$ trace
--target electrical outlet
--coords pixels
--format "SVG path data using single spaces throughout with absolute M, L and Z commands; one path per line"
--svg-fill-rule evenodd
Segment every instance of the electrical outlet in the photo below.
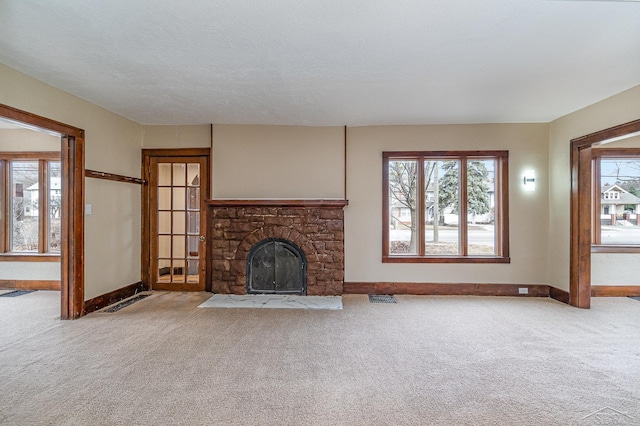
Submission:
M 528 288 L 518 288 L 518 293 L 521 294 L 528 294 Z

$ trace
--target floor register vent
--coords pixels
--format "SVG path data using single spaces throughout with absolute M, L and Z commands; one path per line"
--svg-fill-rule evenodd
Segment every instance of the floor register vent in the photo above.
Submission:
M 1 294 L 0 297 L 16 297 L 20 296 L 34 292 L 34 290 L 15 290 L 17 291 L 12 291 L 7 293 Z
M 151 295 L 149 294 L 140 294 L 120 302 L 105 309 L 103 312 L 112 313 L 116 312 L 122 309 L 131 305 L 136 302 L 141 300 Z
M 385 303 L 396 304 L 397 302 L 393 295 L 368 295 L 370 303 Z

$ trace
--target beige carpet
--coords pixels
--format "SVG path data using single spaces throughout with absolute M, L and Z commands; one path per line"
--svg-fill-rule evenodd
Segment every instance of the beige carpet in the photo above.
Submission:
M 622 412 L 619 424 L 640 424 L 640 302 L 625 298 L 594 298 L 592 310 L 579 310 L 549 299 L 397 296 L 398 304 L 370 304 L 366 296 L 344 296 L 344 310 L 198 309 L 198 305 L 211 297 L 209 293 L 157 293 L 116 313 L 95 313 L 74 322 L 58 321 L 59 293 L 39 292 L 15 298 L 0 298 L 0 425 L 211 425 L 226 424 L 317 425 L 598 424 L 602 417 L 587 416 L 601 409 L 604 416 Z

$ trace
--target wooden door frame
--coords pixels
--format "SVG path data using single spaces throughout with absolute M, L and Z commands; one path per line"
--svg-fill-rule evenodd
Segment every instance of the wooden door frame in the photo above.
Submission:
M 84 145 L 85 141 L 84 130 L 2 104 L 0 104 L 0 116 L 12 120 L 37 128 L 56 132 L 61 134 L 61 150 L 63 201 L 61 208 L 62 221 L 61 262 L 61 319 L 75 319 L 80 317 L 84 310 Z
M 142 149 L 142 169 L 141 176 L 143 177 L 142 194 L 142 226 L 141 275 L 144 289 L 150 289 L 151 282 L 150 261 L 150 247 L 151 241 L 150 218 L 150 171 L 151 157 L 206 157 L 206 167 L 202 174 L 202 178 L 207 180 L 207 193 L 200 195 L 206 199 L 210 198 L 211 186 L 210 178 L 211 152 L 211 148 L 171 148 L 167 149 Z M 200 232 L 207 238 L 206 213 L 206 208 L 201 210 L 201 221 L 205 223 L 205 228 Z M 209 269 L 205 267 L 205 290 L 210 291 Z M 205 262 L 207 258 L 206 248 L 208 244 L 203 244 Z
M 570 283 L 569 300 L 571 305 L 581 308 L 589 308 L 591 296 L 591 246 L 592 224 L 592 190 L 594 177 L 592 171 L 592 147 L 597 144 L 611 139 L 624 137 L 635 133 L 640 132 L 640 119 L 629 122 L 571 140 L 571 167 L 570 248 Z

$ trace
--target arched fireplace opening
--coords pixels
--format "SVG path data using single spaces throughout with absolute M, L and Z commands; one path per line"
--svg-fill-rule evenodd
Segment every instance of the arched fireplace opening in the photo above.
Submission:
M 283 239 L 269 238 L 254 245 L 247 256 L 247 294 L 292 294 L 305 295 L 307 290 L 306 279 L 307 265 L 306 258 L 302 250 L 292 242 Z

